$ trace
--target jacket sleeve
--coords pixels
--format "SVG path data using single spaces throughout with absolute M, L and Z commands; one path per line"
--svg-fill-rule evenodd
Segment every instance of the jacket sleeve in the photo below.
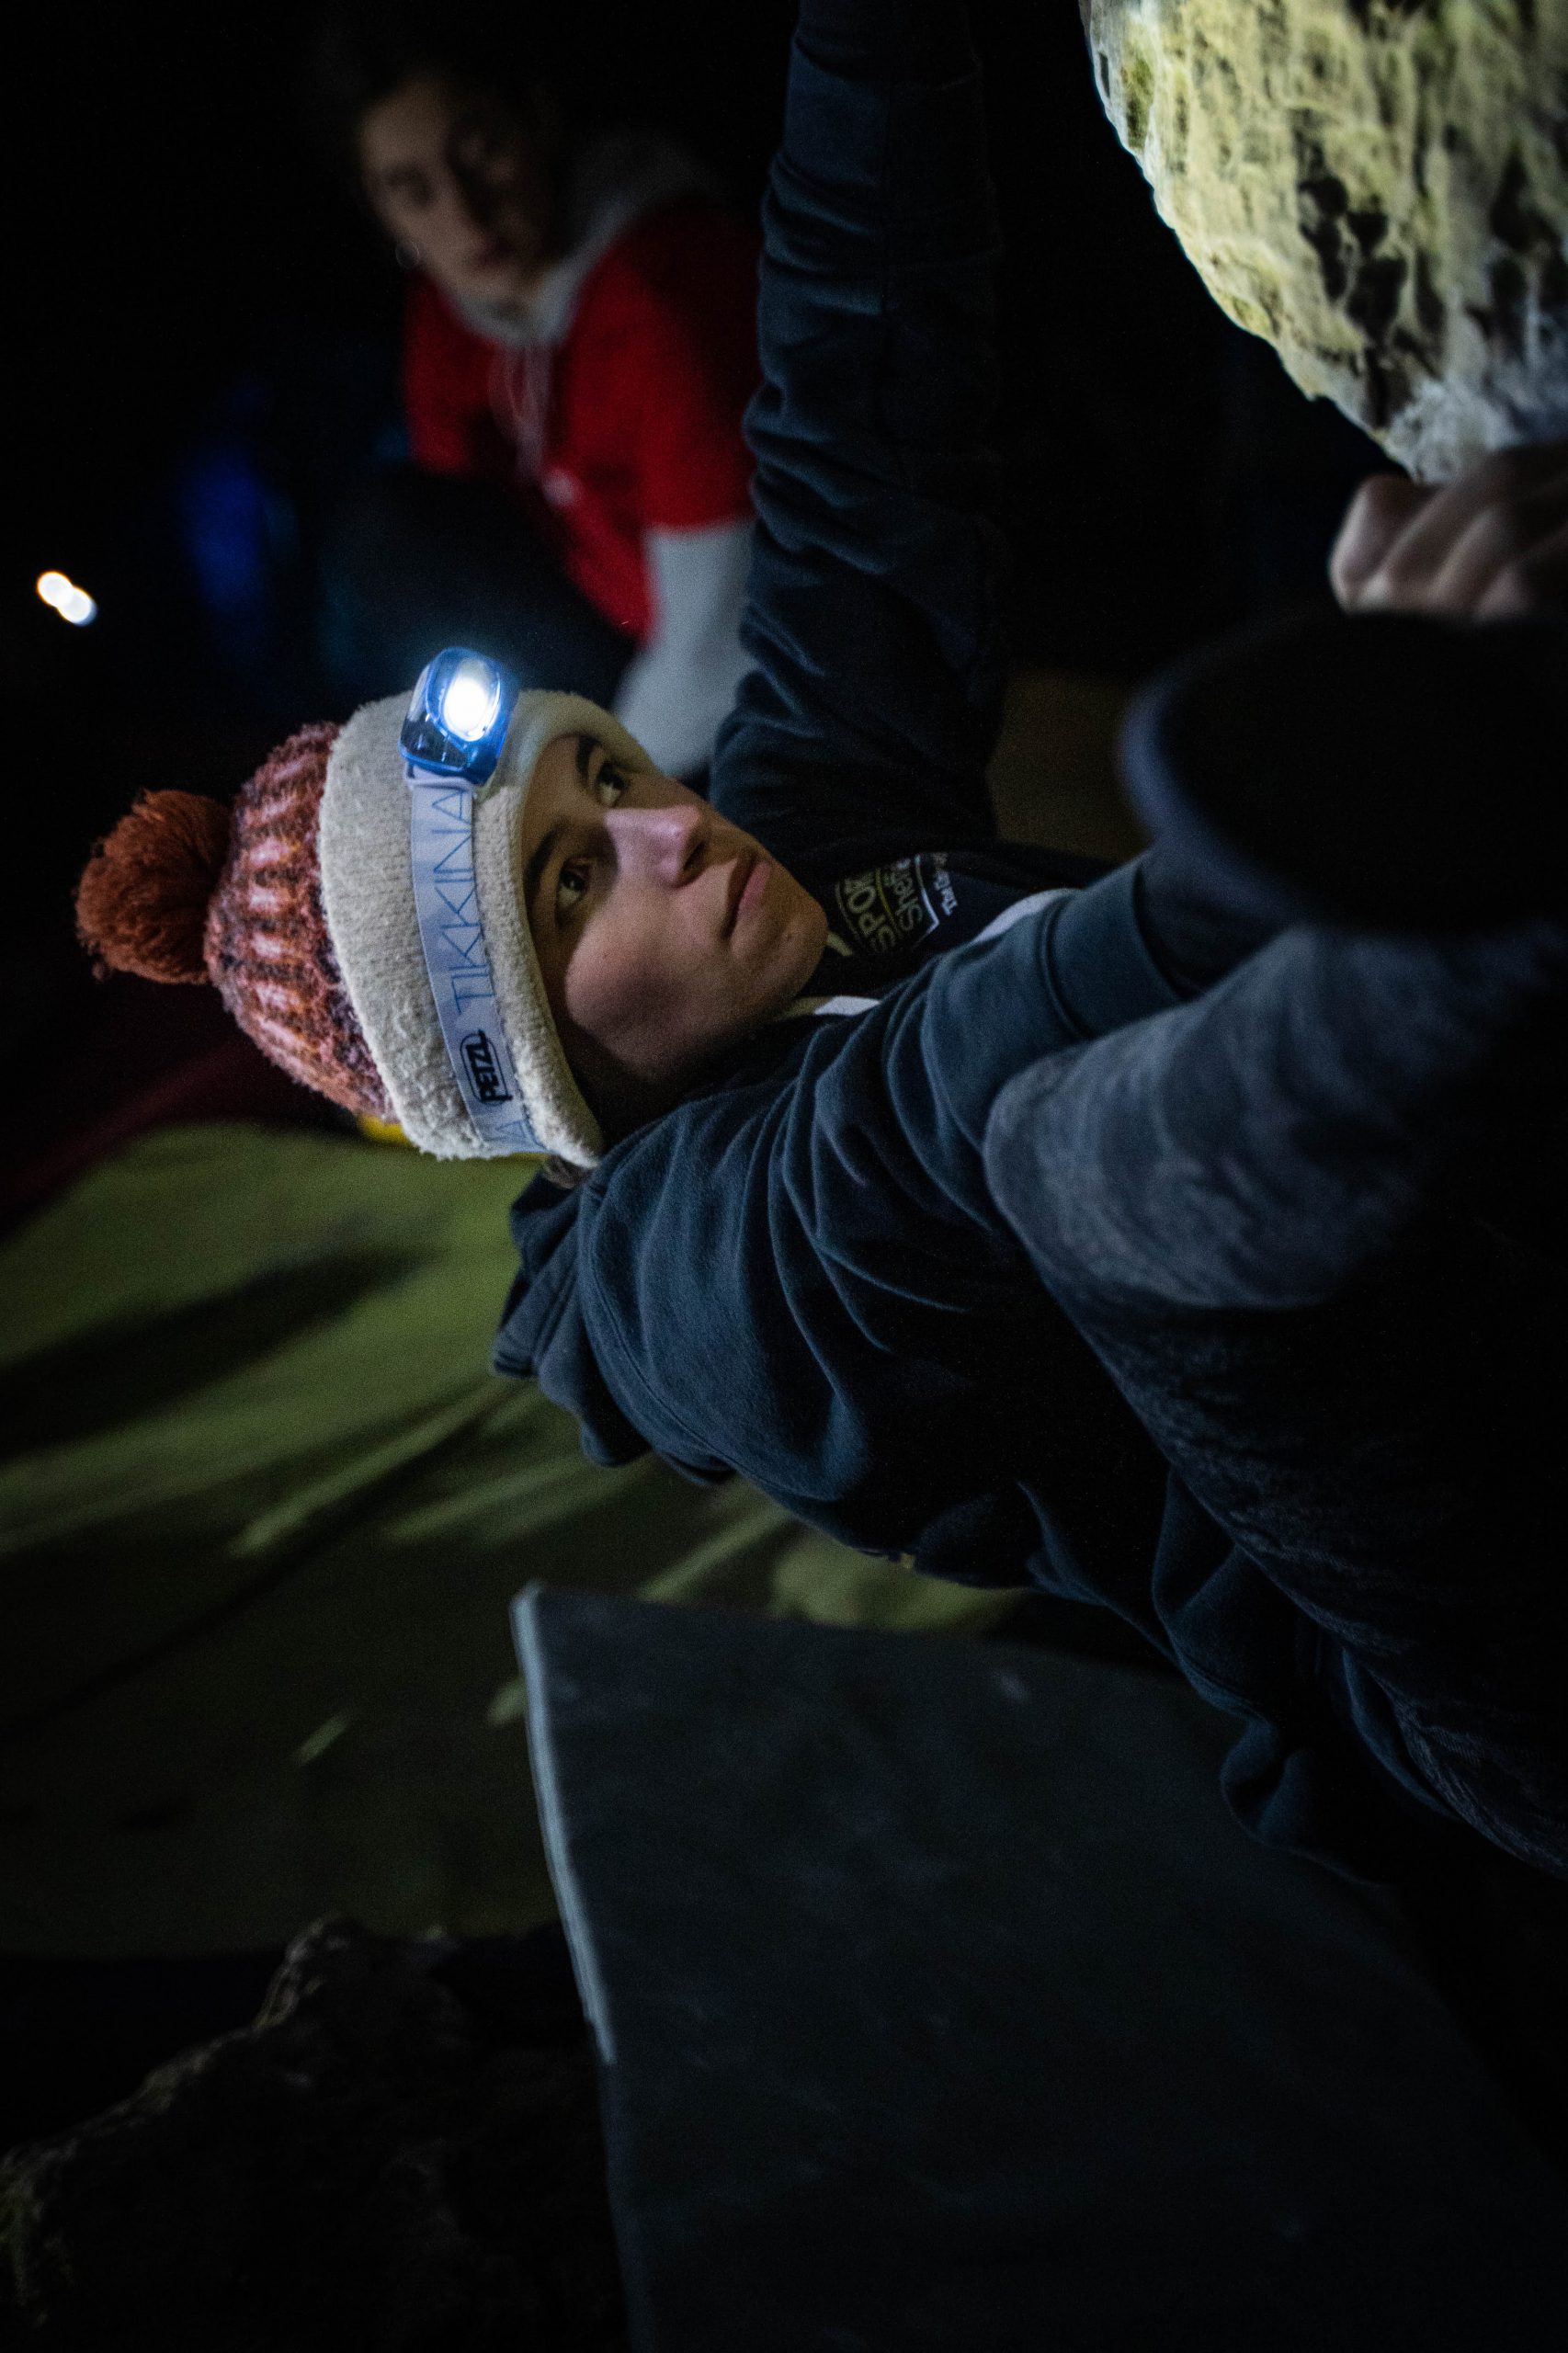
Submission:
M 751 544 L 750 514 L 733 520 L 688 529 L 651 529 L 642 536 L 653 610 L 652 635 L 630 663 L 616 694 L 615 713 L 665 772 L 688 776 L 710 763 L 717 727 L 732 706 L 745 664 L 737 631 Z
M 757 381 L 756 309 L 757 257 L 756 233 L 710 202 L 666 204 L 633 227 L 619 248 L 625 303 L 621 343 L 611 355 L 625 423 L 627 487 L 640 528 L 649 591 L 650 631 L 617 689 L 615 712 L 665 771 L 685 776 L 709 767 L 718 727 L 732 707 L 745 665 L 739 636 L 751 542 L 750 456 L 743 437 L 742 417 Z
M 716 805 L 785 857 L 846 835 L 904 832 L 955 845 L 994 833 L 984 773 L 999 719 L 1004 671 L 999 610 L 1000 539 L 984 508 L 993 466 L 981 443 L 994 403 L 993 279 L 998 233 L 986 163 L 981 85 L 959 7 L 930 0 L 947 36 L 938 79 L 921 75 L 877 37 L 898 9 L 883 0 L 807 0 L 791 58 L 784 133 L 765 206 L 758 325 L 764 381 L 747 415 L 757 526 L 742 640 L 752 665 L 716 748 L 711 791 Z M 817 18 L 831 34 L 822 63 L 811 42 Z
M 1039 1288 L 985 1182 L 982 1146 L 990 1107 L 1007 1077 L 1040 1057 L 1175 1000 L 1152 962 L 1108 964 L 1094 930 L 1107 908 L 1090 892 L 1066 896 L 993 938 L 950 951 L 864 1015 L 790 1024 L 789 1062 L 690 1100 L 619 1146 L 585 1188 L 579 1219 L 576 1295 L 593 1359 L 619 1412 L 662 1455 L 703 1475 L 732 1467 L 815 1524 L 869 1549 L 913 1552 L 965 1483 L 989 1494 L 1018 1449 L 1006 1400 L 1061 1396 L 1063 1430 L 1073 1415 L 1072 1383 L 1094 1385 L 1087 1350 L 1062 1332 L 1055 1345 L 1073 1364 L 997 1381 L 997 1369 L 1035 1345 Z

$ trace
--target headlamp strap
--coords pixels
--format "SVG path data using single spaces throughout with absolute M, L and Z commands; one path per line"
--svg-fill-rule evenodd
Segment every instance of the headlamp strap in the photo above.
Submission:
M 415 910 L 433 1000 L 454 1077 L 487 1156 L 541 1150 L 528 1117 L 504 1033 L 493 975 L 481 926 L 473 851 L 473 824 L 477 795 L 467 780 L 422 774 L 405 762 L 405 779 L 411 790 L 411 856 Z

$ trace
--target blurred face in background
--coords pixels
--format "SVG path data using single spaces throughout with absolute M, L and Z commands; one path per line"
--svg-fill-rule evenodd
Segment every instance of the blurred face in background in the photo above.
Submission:
M 505 313 L 526 312 L 547 268 L 561 255 L 555 168 L 560 144 L 559 120 L 542 94 L 528 111 L 507 100 L 465 87 L 433 72 L 416 74 L 367 109 L 358 126 L 358 157 L 366 191 L 375 213 L 411 265 L 421 267 L 453 299 Z

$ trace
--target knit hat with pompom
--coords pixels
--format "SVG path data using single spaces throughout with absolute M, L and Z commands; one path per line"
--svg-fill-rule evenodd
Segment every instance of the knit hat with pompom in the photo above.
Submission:
M 228 1010 L 262 1051 L 296 1079 L 351 1112 L 389 1120 L 394 1115 L 343 982 L 325 923 L 315 844 L 329 754 L 339 732 L 334 725 L 303 728 L 276 750 L 239 793 L 232 813 L 215 800 L 176 790 L 145 794 L 97 849 L 77 889 L 79 935 L 103 964 L 161 982 L 214 983 Z
M 240 792 L 232 811 L 206 797 L 171 790 L 145 794 L 98 847 L 77 888 L 78 933 L 101 969 L 113 968 L 161 982 L 213 982 L 233 1018 L 267 1056 L 298 1080 L 352 1113 L 399 1121 L 414 1143 L 442 1157 L 483 1156 L 501 1149 L 478 1132 L 450 1066 L 422 946 L 412 879 L 409 793 L 398 739 L 406 697 L 366 706 L 345 726 L 306 726 L 276 750 Z M 633 768 L 653 765 L 609 713 L 576 696 L 528 692 L 519 698 L 495 776 L 475 812 L 472 839 L 475 906 L 495 982 L 497 1015 L 538 1145 L 583 1169 L 603 1151 L 601 1131 L 565 1061 L 517 895 L 520 812 L 540 752 L 562 735 L 587 733 Z

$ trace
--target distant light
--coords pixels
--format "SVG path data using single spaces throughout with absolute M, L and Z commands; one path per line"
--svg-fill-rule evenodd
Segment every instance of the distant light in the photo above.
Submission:
M 39 577 L 36 585 L 39 597 L 73 626 L 85 626 L 96 620 L 98 608 L 91 596 L 70 581 L 63 574 L 50 570 Z
M 442 692 L 440 717 L 443 725 L 462 743 L 476 743 L 486 734 L 498 711 L 500 699 L 500 681 L 494 664 L 471 656 L 460 661 Z

